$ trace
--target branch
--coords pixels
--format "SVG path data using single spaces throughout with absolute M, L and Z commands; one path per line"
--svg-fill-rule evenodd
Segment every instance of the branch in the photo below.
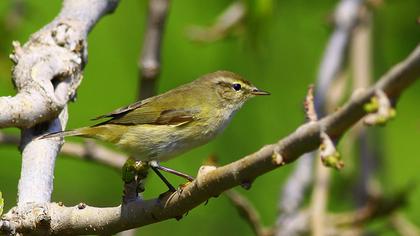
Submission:
M 314 186 L 310 202 L 311 207 L 310 211 L 311 213 L 310 222 L 311 232 L 313 236 L 319 236 L 326 235 L 326 214 L 327 216 L 326 210 L 328 202 L 328 194 L 330 178 L 331 173 L 329 168 L 325 168 L 325 166 L 319 161 L 315 163 L 315 173 Z
M 408 194 L 407 188 L 403 190 L 396 194 L 388 196 L 379 195 L 373 196 L 369 196 L 369 199 L 363 206 L 356 210 L 342 213 L 331 213 L 326 215 L 327 220 L 325 226 L 324 235 L 330 236 L 343 235 L 348 235 L 344 232 L 348 231 L 353 233 L 349 235 L 360 235 L 353 232 L 358 232 L 360 228 L 372 221 L 383 218 L 393 220 L 393 216 L 396 215 L 396 211 L 405 205 Z M 310 224 L 311 212 L 305 209 L 296 213 L 295 217 L 289 219 L 288 223 L 285 228 L 281 229 L 282 235 L 288 235 L 283 232 L 285 231 L 293 232 L 293 235 L 310 235 Z M 399 225 L 400 229 L 396 229 L 401 232 L 401 228 L 411 225 Z M 414 232 L 409 228 L 403 228 L 410 230 L 406 231 Z M 410 224 L 412 223 L 408 222 L 406 223 Z
M 92 141 L 89 140 L 84 143 L 66 142 L 63 145 L 60 154 L 67 155 L 73 158 L 83 160 L 90 161 L 101 164 L 105 166 L 110 167 L 118 171 L 120 171 L 125 162 L 128 157 L 120 153 L 99 145 Z M 5 133 L 0 131 L 0 145 L 11 145 L 15 146 L 19 145 L 20 141 L 19 137 L 15 135 Z
M 299 211 L 299 207 L 302 203 L 304 199 L 305 192 L 312 181 L 312 177 L 313 161 L 314 156 L 313 153 L 306 153 L 297 160 L 295 168 L 292 173 L 289 175 L 280 195 L 279 208 L 279 216 L 276 225 L 277 230 L 276 234 L 277 236 L 286 235 L 297 235 L 295 228 L 293 226 L 301 226 L 298 224 L 291 224 L 291 222 L 295 220 L 293 219 L 300 216 Z
M 374 132 L 374 130 L 369 130 L 364 126 L 360 124 L 348 135 L 352 146 L 357 145 L 359 149 L 359 155 L 360 159 L 359 168 L 360 171 L 357 175 L 357 182 L 355 187 L 354 196 L 357 206 L 363 205 L 374 190 L 373 183 L 378 182 L 375 178 L 375 174 L 378 170 L 380 157 L 380 153 L 377 147 L 381 147 L 381 141 Z M 353 76 L 353 90 L 355 90 L 368 87 L 373 81 L 372 74 L 372 27 L 372 14 L 366 5 L 360 10 L 359 22 L 354 31 L 352 37 L 351 50 L 350 57 Z
M 346 54 L 346 50 L 351 32 L 357 21 L 357 16 L 362 0 L 342 0 L 337 6 L 334 12 L 335 28 L 327 44 L 322 60 L 317 77 L 316 87 L 315 102 L 316 114 L 311 114 L 312 112 L 308 112 L 310 120 L 314 120 L 318 117 L 321 118 L 326 114 L 327 100 L 327 96 L 332 89 L 332 85 L 338 74 L 342 69 L 342 65 Z M 280 213 L 277 223 L 279 230 L 285 229 L 291 217 L 299 216 L 298 211 L 299 206 L 302 202 L 304 193 L 312 181 L 313 169 L 313 160 L 317 153 L 306 153 L 304 157 L 298 160 L 298 164 L 294 171 L 289 177 L 281 195 L 280 206 Z M 321 227 L 322 232 L 322 225 L 319 223 L 324 221 L 320 215 L 313 223 L 313 227 L 317 228 Z M 287 226 L 291 231 L 278 231 L 276 235 L 295 235 L 292 228 Z M 314 209 L 319 213 L 324 210 L 322 207 L 325 203 L 318 204 L 314 202 Z M 318 168 L 317 173 L 330 171 Z M 315 182 L 314 186 L 321 186 Z M 318 200 L 323 198 L 315 198 Z M 315 192 L 318 190 L 315 187 Z
M 264 227 L 262 223 L 258 212 L 252 204 L 244 197 L 238 192 L 233 190 L 229 190 L 224 193 L 228 198 L 232 204 L 236 208 L 239 213 L 246 221 L 250 226 L 254 233 L 258 236 L 270 236 L 274 234 L 273 229 Z
M 406 204 L 408 195 L 411 189 L 407 188 L 400 190 L 395 194 L 388 196 L 383 196 L 382 194 L 375 196 L 369 196 L 367 202 L 361 207 L 353 212 L 333 214 L 327 221 L 339 227 L 362 225 L 373 219 L 385 216 L 385 217 L 389 217 L 391 213 L 392 213 Z
M 378 89 L 385 92 L 389 98 L 395 99 L 420 76 L 420 46 L 418 46 L 408 58 L 395 66 L 387 73 L 372 87 L 356 94 L 340 109 L 320 120 L 302 125 L 293 133 L 276 143 L 264 146 L 260 150 L 234 162 L 197 176 L 195 180 L 178 191 L 170 195 L 164 195 L 156 199 L 134 201 L 121 206 L 105 208 L 99 208 L 87 206 L 81 209 L 77 207 L 66 207 L 53 203 L 40 206 L 45 212 L 49 223 L 47 227 L 42 228 L 33 217 L 35 214 L 26 213 L 24 217 L 17 212 L 12 210 L 4 216 L 0 224 L 1 225 L 13 225 L 16 232 L 26 232 L 30 229 L 34 232 L 42 232 L 46 234 L 102 234 L 113 233 L 158 222 L 172 218 L 179 218 L 185 213 L 214 196 L 219 196 L 222 192 L 242 183 L 251 181 L 263 174 L 290 163 L 294 161 L 303 154 L 318 148 L 321 142 L 320 137 L 321 132 L 325 131 L 329 136 L 338 139 L 342 134 L 367 114 L 362 105 L 368 102 Z M 7 230 L 4 226 L 0 228 Z
M 15 64 L 13 71 L 13 81 L 18 93 L 12 97 L 0 97 L 0 128 L 9 127 L 15 127 L 28 128 L 40 123 L 54 119 L 65 107 L 68 101 L 74 98 L 76 90 L 82 79 L 81 72 L 87 60 L 86 41 L 87 34 L 101 16 L 107 13 L 115 8 L 116 0 L 92 0 L 88 1 L 78 0 L 72 1 L 68 0 L 63 2 L 63 6 L 61 12 L 53 21 L 31 36 L 28 42 L 23 47 L 17 42 L 13 42 L 14 52 L 9 56 Z
M 11 135 L 1 132 L 0 133 L 0 142 L 1 144 L 10 145 L 15 145 L 15 146 L 19 145 L 20 141 L 20 139 L 19 137 L 15 135 Z
M 329 103 L 328 91 L 331 91 L 333 81 L 339 77 L 338 75 L 342 68 L 351 33 L 357 22 L 359 10 L 364 1 L 361 0 L 341 0 L 334 12 L 335 29 L 329 40 L 319 71 L 317 81 L 317 86 L 315 98 L 315 105 L 318 117 L 322 117 L 330 110 Z M 311 203 L 311 226 L 313 235 L 318 236 L 325 235 L 326 231 L 325 226 L 326 220 L 325 220 L 329 186 L 330 170 L 323 167 L 320 163 L 316 163 L 316 168 L 313 193 Z M 328 163 L 321 150 L 320 155 L 324 164 Z M 336 153 L 333 142 L 329 142 L 330 149 Z M 324 134 L 325 140 L 337 141 Z M 342 166 L 342 163 L 335 167 Z M 323 143 L 327 144 L 328 142 Z
M 325 235 L 344 235 L 346 231 L 353 232 L 353 233 L 349 235 L 360 235 L 364 232 L 359 230 L 365 226 L 365 225 L 378 219 L 389 219 L 392 214 L 405 205 L 408 191 L 404 191 L 394 195 L 386 196 L 381 195 L 375 196 L 371 196 L 365 204 L 360 208 L 356 210 L 348 212 L 333 214 L 329 214 L 327 217 L 327 221 L 328 223 Z
M 201 42 L 207 43 L 216 41 L 224 38 L 230 34 L 236 28 L 242 23 L 246 16 L 247 12 L 247 7 L 244 1 L 239 0 L 232 3 L 220 14 L 212 25 L 208 27 L 196 26 L 192 26 L 187 29 L 187 35 L 192 41 Z
M 420 228 L 411 222 L 400 213 L 396 212 L 391 217 L 390 222 L 395 229 L 399 234 L 399 235 L 408 236 L 419 236 L 420 234 Z
M 86 38 L 88 33 L 101 17 L 115 9 L 117 0 L 65 0 L 59 14 L 53 21 L 31 36 L 28 42 L 21 47 L 19 43 L 14 42 L 14 53 L 10 56 L 15 65 L 13 69 L 13 81 L 18 93 L 13 97 L 0 97 L 0 128 L 13 126 L 22 128 L 21 142 L 22 156 L 22 167 L 18 190 L 18 204 L 20 208 L 29 203 L 45 203 L 50 201 L 53 185 L 53 175 L 55 160 L 63 141 L 47 140 L 32 141 L 34 137 L 46 132 L 62 131 L 67 123 L 67 102 L 75 98 L 76 90 L 81 81 L 83 68 L 87 61 L 87 49 Z
M 169 6 L 169 0 L 149 0 L 149 5 L 147 25 L 146 29 L 144 42 L 141 56 L 138 63 L 140 88 L 138 94 L 140 99 L 144 99 L 156 94 L 156 81 L 160 71 L 160 58 L 161 46 L 166 18 Z
M 68 142 L 64 143 L 64 144 L 61 150 L 62 154 L 71 156 L 76 158 L 82 160 L 92 161 L 114 169 L 120 171 L 125 162 L 128 157 L 118 152 L 109 149 L 99 145 L 92 141 L 86 141 L 84 144 Z
M 345 53 L 352 30 L 357 22 L 359 9 L 363 1 L 361 0 L 342 0 L 336 8 L 334 13 L 335 29 L 328 42 L 318 75 L 317 88 L 315 98 L 316 98 L 315 103 L 316 109 L 318 113 L 318 117 L 322 117 L 325 113 L 325 108 L 322 108 L 326 105 L 325 101 L 327 92 L 330 87 L 332 81 L 337 78 L 337 74 L 341 71 Z
M 168 13 L 169 4 L 169 0 L 149 0 L 148 16 L 146 29 L 142 52 L 138 62 L 138 70 L 139 81 L 138 98 L 141 100 L 155 95 L 157 88 L 157 80 L 160 73 L 161 62 L 160 62 L 162 42 L 166 18 Z M 128 183 L 124 183 L 124 190 L 123 201 L 126 202 L 126 201 L 138 198 L 138 193 L 139 185 L 143 185 L 145 180 L 137 177 L 135 181 Z M 127 233 L 135 234 L 135 231 L 128 231 Z

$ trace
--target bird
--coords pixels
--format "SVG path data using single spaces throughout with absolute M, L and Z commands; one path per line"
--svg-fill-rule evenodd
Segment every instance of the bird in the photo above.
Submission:
M 112 143 L 132 156 L 136 160 L 148 163 L 157 174 L 157 169 L 181 176 L 191 181 L 193 177 L 160 165 L 159 164 L 194 148 L 205 144 L 221 133 L 230 122 L 235 113 L 241 108 L 243 104 L 251 98 L 262 95 L 269 95 L 270 93 L 259 89 L 236 73 L 228 71 L 217 71 L 202 76 L 197 79 L 161 94 L 145 99 L 115 110 L 110 113 L 94 118 L 94 120 L 107 119 L 95 125 L 43 135 L 39 139 L 50 138 L 59 138 L 71 136 L 78 136 L 97 139 L 103 141 Z M 168 186 L 171 190 L 173 187 Z

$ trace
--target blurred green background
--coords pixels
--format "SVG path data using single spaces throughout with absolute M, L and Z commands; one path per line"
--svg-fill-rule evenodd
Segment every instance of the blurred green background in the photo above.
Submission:
M 308 85 L 314 82 L 320 61 L 331 30 L 328 20 L 337 2 L 332 0 L 316 1 L 259 1 L 273 4 L 268 6 L 269 11 L 258 10 L 258 3 L 254 5 L 244 26 L 245 34 L 208 44 L 190 42 L 186 35 L 186 28 L 194 24 L 208 25 L 232 2 L 227 0 L 205 1 L 172 1 L 163 42 L 162 71 L 159 83 L 159 92 L 165 91 L 192 80 L 205 73 L 223 69 L 239 73 L 260 87 L 271 92 L 272 96 L 255 99 L 246 104 L 223 134 L 212 142 L 166 163 L 171 168 L 194 174 L 209 155 L 215 154 L 224 165 L 258 149 L 265 144 L 274 142 L 288 134 L 301 124 L 304 119 L 302 104 Z M 69 106 L 69 129 L 92 124 L 89 119 L 135 101 L 137 82 L 137 62 L 145 29 L 146 1 L 121 1 L 114 13 L 103 18 L 89 35 L 89 60 L 85 72 L 84 80 L 79 89 L 77 101 Z M 405 91 L 398 104 L 396 119 L 381 130 L 383 156 L 381 173 L 384 190 L 391 193 L 411 182 L 419 183 L 420 155 L 418 149 L 420 142 L 420 82 Z M 374 78 L 378 78 L 394 64 L 407 56 L 420 40 L 419 26 L 416 22 L 420 8 L 419 0 L 390 0 L 383 2 L 374 12 L 373 57 L 374 67 Z M 114 206 L 120 203 L 122 192 L 122 184 L 118 173 L 106 167 L 60 156 L 56 163 L 53 199 L 71 206 L 81 202 L 97 206 Z M 54 18 L 61 6 L 61 1 L 22 1 L 24 5 L 22 18 L 11 18 L 12 1 L 2 0 L 0 6 L 0 96 L 14 95 L 10 74 L 11 63 L 8 59 L 13 39 L 25 43 L 30 35 Z M 205 206 L 199 206 L 180 221 L 171 220 L 141 228 L 138 235 L 189 235 L 199 230 L 200 235 L 254 235 L 225 197 L 220 196 Z M 258 178 L 249 191 L 240 190 L 259 210 L 264 224 L 271 225 L 276 221 L 279 192 L 287 176 L 295 167 L 291 164 Z M 20 168 L 20 156 L 16 147 L 0 146 L 0 189 L 5 197 L 6 210 L 15 205 Z M 343 189 L 351 189 L 352 183 L 348 176 L 334 171 L 329 209 L 352 210 L 353 202 L 350 192 L 342 193 Z M 420 226 L 420 187 L 410 192 L 408 204 L 403 209 L 403 213 L 416 224 Z M 155 197 L 167 189 L 155 175 L 150 175 L 145 194 L 146 198 Z M 183 183 L 179 178 L 168 176 L 172 183 Z M 386 230 L 386 221 L 376 226 Z M 11 133 L 18 133 L 18 129 L 5 129 Z M 77 137 L 69 141 L 82 142 Z

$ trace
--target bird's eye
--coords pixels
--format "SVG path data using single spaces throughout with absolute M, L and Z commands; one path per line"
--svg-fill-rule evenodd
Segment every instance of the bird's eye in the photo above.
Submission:
M 241 85 L 238 83 L 234 83 L 232 86 L 235 91 L 239 91 L 241 89 Z

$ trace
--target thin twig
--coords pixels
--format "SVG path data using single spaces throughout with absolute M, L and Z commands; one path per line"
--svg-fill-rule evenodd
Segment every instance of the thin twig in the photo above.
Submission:
M 371 196 L 367 202 L 363 206 L 356 210 L 347 212 L 337 213 L 330 213 L 326 215 L 327 222 L 325 225 L 325 236 L 350 235 L 359 235 L 362 233 L 359 229 L 368 223 L 378 219 L 387 219 L 391 216 L 392 218 L 395 214 L 399 214 L 395 211 L 404 207 L 405 200 L 407 197 L 408 192 L 405 190 L 393 196 L 382 196 L 384 195 Z M 295 230 L 291 231 L 298 235 L 312 235 L 311 233 L 310 216 L 311 212 L 305 209 L 298 212 L 296 217 L 292 218 L 288 223 L 285 228 L 291 227 Z M 405 224 L 404 223 L 398 227 L 404 228 Z M 344 232 L 351 232 L 351 234 L 347 234 Z M 412 223 L 408 222 L 408 226 Z
M 335 29 L 329 40 L 320 68 L 317 80 L 317 86 L 315 98 L 315 105 L 318 117 L 322 117 L 330 110 L 327 93 L 331 90 L 334 79 L 337 79 L 339 74 L 342 70 L 347 47 L 351 32 L 356 24 L 359 10 L 363 2 L 362 0 L 342 0 L 336 8 L 334 13 Z M 329 184 L 330 169 L 326 169 L 319 162 L 316 165 L 314 187 L 311 204 L 312 213 L 311 218 L 312 234 L 315 236 L 322 236 L 326 234 L 325 226 L 326 222 L 325 218 L 326 212 Z M 323 162 L 325 162 L 323 157 Z
M 363 6 L 359 13 L 359 21 L 352 35 L 350 56 L 353 74 L 353 89 L 354 91 L 368 87 L 372 82 L 372 48 L 371 44 L 372 16 L 367 6 Z M 360 206 L 364 205 L 372 191 L 370 186 L 374 175 L 377 169 L 379 157 L 376 157 L 375 146 L 381 146 L 378 139 L 372 139 L 373 132 L 368 130 L 360 124 L 348 135 L 352 143 L 356 143 L 359 147 L 360 164 L 360 174 L 358 174 L 356 189 L 354 192 L 357 205 Z
M 405 189 L 400 191 L 392 196 L 385 196 L 381 195 L 375 196 L 369 196 L 368 201 L 360 208 L 352 212 L 333 214 L 329 218 L 329 222 L 338 227 L 354 226 L 361 225 L 373 219 L 380 217 L 387 217 L 398 209 L 402 207 L 406 204 L 406 200 L 410 189 Z
M 315 95 L 314 100 L 317 117 L 322 118 L 326 112 L 326 96 L 334 80 L 338 77 L 338 73 L 342 70 L 342 66 L 349 37 L 352 29 L 356 22 L 358 9 L 362 1 L 360 0 L 342 0 L 336 8 L 334 13 L 335 15 L 335 29 L 329 40 L 324 53 L 317 78 Z M 288 222 L 287 215 L 291 217 L 298 215 L 294 213 L 292 213 L 297 211 L 304 193 L 311 182 L 313 157 L 317 154 L 314 153 L 308 153 L 306 159 L 300 159 L 297 167 L 292 175 L 288 179 L 287 184 L 288 188 L 297 191 L 291 192 L 293 197 L 287 196 L 290 192 L 283 190 L 280 205 L 286 206 L 290 205 L 295 206 L 293 212 L 291 208 L 287 213 L 283 213 L 279 215 L 278 226 L 279 230 L 285 226 L 280 222 Z M 300 168 L 309 172 L 305 173 L 300 172 Z M 302 175 L 302 178 L 296 179 L 297 175 Z M 294 232 L 288 232 L 288 235 L 294 235 Z M 283 235 L 280 230 L 277 235 Z M 317 221 L 323 221 L 322 219 L 318 218 Z M 305 180 L 301 179 L 304 177 L 308 179 Z M 308 165 L 308 167 L 304 167 L 303 165 Z
M 0 131 L 0 144 L 11 145 L 15 145 L 15 146 L 19 145 L 20 141 L 20 139 L 17 135 L 7 134 L 3 132 Z
M 307 187 L 312 181 L 312 173 L 313 153 L 306 153 L 296 162 L 298 162 L 294 170 L 287 180 L 282 190 L 279 203 L 279 216 L 276 223 L 276 236 L 287 235 L 293 236 L 298 234 L 298 228 L 294 228 L 299 224 L 291 224 L 291 222 L 296 222 L 294 218 L 301 216 L 297 213 L 300 205 L 302 202 L 305 191 Z M 306 117 L 309 122 L 316 122 L 318 119 L 315 109 L 313 91 L 314 86 L 310 84 L 304 103 Z
M 300 157 L 297 161 L 295 168 L 288 178 L 283 188 L 280 196 L 279 207 L 279 216 L 276 223 L 276 236 L 289 236 L 298 235 L 301 228 L 301 224 L 294 222 L 300 222 L 302 216 L 299 212 L 299 208 L 304 199 L 305 193 L 312 180 L 313 157 L 312 153 L 307 153 Z
M 241 0 L 237 0 L 232 3 L 219 15 L 214 24 L 208 27 L 192 26 L 187 30 L 187 34 L 190 39 L 197 42 L 203 42 L 207 43 L 216 41 L 221 39 L 229 35 L 244 19 L 247 13 L 247 10 L 245 2 Z
M 335 143 L 329 136 L 324 133 L 321 133 L 321 139 L 323 140 L 318 154 L 322 161 L 323 162 L 316 161 L 315 166 L 315 172 L 311 202 L 311 233 L 315 236 L 322 236 L 327 234 L 327 221 L 326 221 L 329 193 L 329 189 L 331 173 L 331 168 L 324 168 L 327 166 L 333 167 L 340 170 L 343 166 L 343 162 L 339 158 L 339 154 L 336 149 Z M 331 81 L 330 88 L 326 88 L 330 91 L 335 90 L 338 97 L 333 98 L 327 94 L 322 95 L 326 104 L 320 104 L 320 108 L 324 109 L 325 112 L 331 112 L 334 108 L 338 106 L 338 103 L 345 93 L 343 92 L 344 87 L 335 88 L 333 81 Z
M 330 169 L 325 167 L 320 161 L 315 163 L 316 167 L 315 172 L 314 186 L 313 191 L 311 197 L 312 197 L 311 202 L 311 229 L 312 235 L 317 236 L 321 236 L 326 235 L 326 227 L 327 221 L 325 220 L 326 216 L 326 211 L 328 199 L 328 193 L 330 174 Z
M 258 212 L 252 204 L 251 202 L 250 202 L 243 196 L 238 192 L 232 189 L 232 190 L 227 191 L 224 193 L 228 198 L 232 204 L 236 208 L 239 213 L 245 220 L 257 236 L 269 236 L 273 235 L 273 229 L 264 227 L 262 223 Z
M 4 17 L 4 24 L 3 26 L 5 30 L 11 32 L 20 26 L 21 26 L 24 21 L 25 16 L 28 14 L 28 3 L 22 0 L 14 0 L 9 2 L 11 2 L 10 10 L 6 13 L 8 14 Z
M 65 142 L 61 149 L 61 154 L 69 156 L 69 157 L 82 160 L 95 162 L 114 169 L 120 172 L 123 165 L 128 157 L 120 153 L 99 145 L 92 141 L 87 140 L 83 143 Z M 20 144 L 20 139 L 17 135 L 7 134 L 0 131 L 0 145 L 11 145 L 16 146 Z
M 317 87 L 315 95 L 315 105 L 319 118 L 323 117 L 325 114 L 325 109 L 322 107 L 326 105 L 325 101 L 327 92 L 331 85 L 332 81 L 336 79 L 339 72 L 342 71 L 342 67 L 345 53 L 351 32 L 357 21 L 358 14 L 360 7 L 363 2 L 362 0 L 341 0 L 334 12 L 335 29 L 328 42 L 320 67 L 316 83 Z
M 392 225 L 399 234 L 399 235 L 406 236 L 420 236 L 420 228 L 409 221 L 406 217 L 401 214 L 403 213 L 396 212 L 391 216 L 390 220 Z
M 88 161 L 92 161 L 114 169 L 121 172 L 121 168 L 125 162 L 128 157 L 125 155 L 99 145 L 92 141 L 87 141 L 83 144 L 70 142 L 65 142 L 61 150 L 61 154 L 68 155 L 75 158 Z
M 164 30 L 166 20 L 169 6 L 169 0 L 149 0 L 149 4 L 147 24 L 141 56 L 138 61 L 139 73 L 139 91 L 138 95 L 141 100 L 155 95 L 157 88 L 156 90 L 157 79 L 159 75 L 161 61 L 160 57 L 161 53 L 161 48 Z

